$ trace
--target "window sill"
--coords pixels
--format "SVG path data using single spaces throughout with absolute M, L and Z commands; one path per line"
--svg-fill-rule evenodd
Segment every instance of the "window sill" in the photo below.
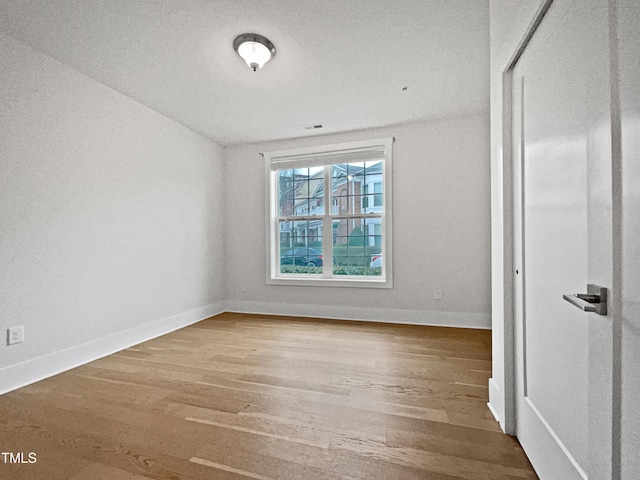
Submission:
M 393 284 L 392 280 L 387 278 L 373 279 L 364 279 L 356 277 L 333 278 L 315 277 L 310 278 L 290 277 L 279 276 L 281 277 L 268 277 L 266 283 L 270 285 L 297 286 L 314 286 L 354 288 L 364 288 L 387 289 L 393 288 Z

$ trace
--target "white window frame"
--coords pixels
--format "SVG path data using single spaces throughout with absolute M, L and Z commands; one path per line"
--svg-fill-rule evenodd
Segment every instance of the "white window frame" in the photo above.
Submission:
M 392 197 L 392 152 L 393 138 L 384 138 L 312 147 L 277 151 L 264 153 L 265 164 L 266 228 L 266 283 L 272 285 L 307 286 L 313 285 L 322 286 L 370 288 L 393 288 Z M 279 215 L 278 206 L 277 170 L 272 168 L 273 163 L 285 161 L 289 158 L 293 159 L 287 168 L 307 166 L 314 162 L 313 157 L 317 156 L 346 153 L 353 151 L 371 149 L 378 147 L 384 147 L 383 180 L 383 206 L 380 215 L 383 233 L 381 255 L 382 253 L 382 272 L 380 276 L 333 275 L 331 269 L 324 269 L 325 274 L 302 274 L 280 273 Z M 332 232 L 331 197 L 331 180 L 325 169 L 324 193 L 325 205 L 323 218 L 323 258 L 333 259 L 333 243 L 330 236 L 325 238 L 325 232 Z M 306 159 L 295 163 L 301 156 Z M 358 216 L 366 218 L 366 213 Z M 319 166 L 324 163 L 315 163 Z M 329 209 L 325 208 L 328 202 Z

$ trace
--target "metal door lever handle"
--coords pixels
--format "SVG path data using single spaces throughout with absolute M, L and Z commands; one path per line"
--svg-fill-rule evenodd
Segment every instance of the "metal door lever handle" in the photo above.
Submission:
M 607 289 L 598 285 L 588 284 L 587 287 L 587 294 L 583 294 L 563 295 L 563 298 L 568 302 L 586 312 L 592 312 L 601 315 L 607 315 Z
M 601 299 L 600 300 L 600 295 L 592 294 L 578 294 L 574 295 L 576 296 L 580 299 L 592 304 L 597 303 L 595 304 L 600 303 Z
M 564 294 L 563 297 L 568 302 L 584 311 L 589 312 L 596 312 L 596 307 L 594 303 L 583 299 L 581 294 L 569 295 Z

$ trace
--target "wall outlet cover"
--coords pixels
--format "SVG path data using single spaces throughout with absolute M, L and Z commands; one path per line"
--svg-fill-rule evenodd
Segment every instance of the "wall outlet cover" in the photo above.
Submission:
M 8 345 L 11 345 L 24 342 L 24 326 L 17 326 L 15 327 L 10 327 L 8 330 L 8 336 L 7 341 Z

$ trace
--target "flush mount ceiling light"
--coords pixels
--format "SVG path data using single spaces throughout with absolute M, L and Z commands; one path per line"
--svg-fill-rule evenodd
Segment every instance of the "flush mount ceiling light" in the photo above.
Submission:
M 276 51 L 273 43 L 263 36 L 251 33 L 242 34 L 234 39 L 233 46 L 238 55 L 243 58 L 247 65 L 255 71 L 263 67 L 265 63 L 275 56 Z

